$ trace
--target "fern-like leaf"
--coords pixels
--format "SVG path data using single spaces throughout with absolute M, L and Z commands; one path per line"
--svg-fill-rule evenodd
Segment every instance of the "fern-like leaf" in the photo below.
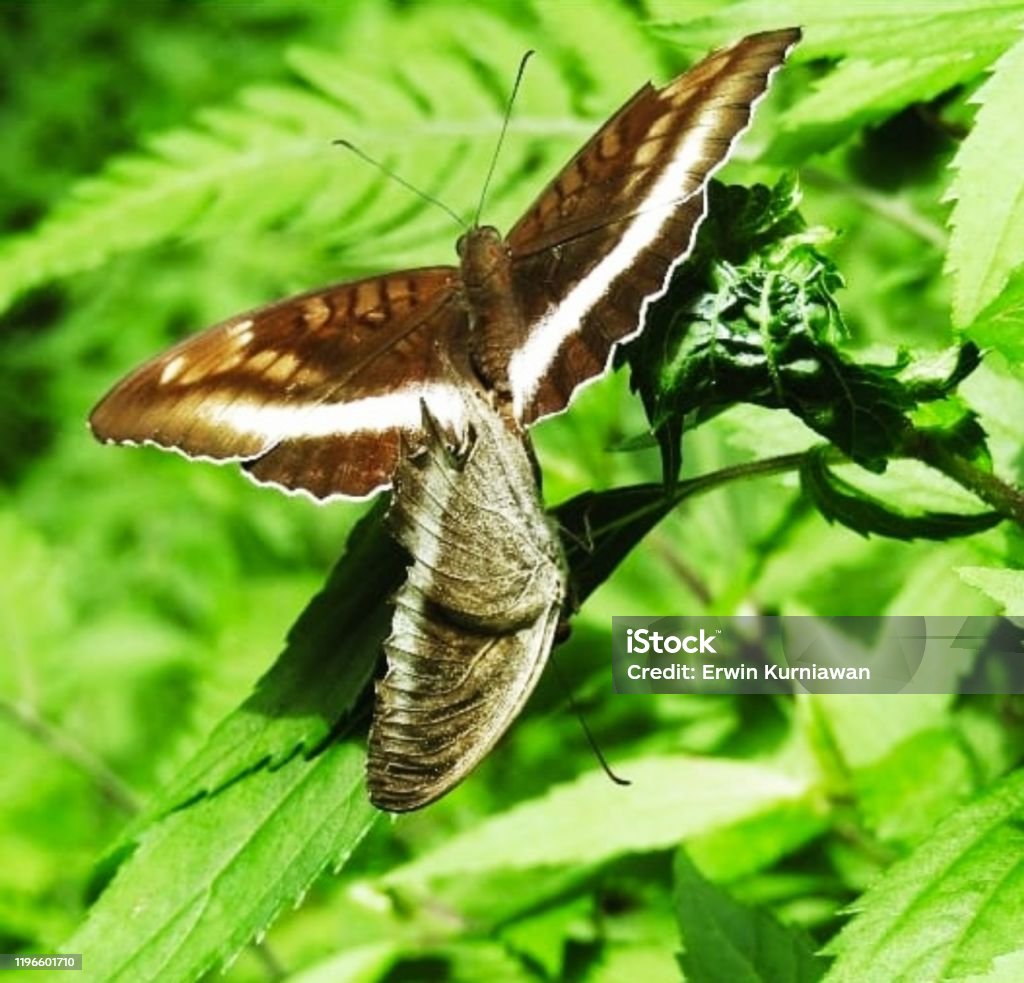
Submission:
M 289 60 L 298 77 L 292 85 L 248 88 L 233 105 L 203 111 L 194 125 L 148 139 L 144 150 L 114 160 L 97 176 L 80 182 L 35 230 L 7 242 L 0 250 L 0 310 L 31 286 L 103 264 L 115 255 L 172 240 L 246 235 L 268 228 L 314 230 L 341 276 L 397 265 L 444 260 L 451 254 L 452 224 L 442 213 L 388 181 L 381 173 L 330 145 L 334 138 L 350 139 L 424 190 L 470 218 L 502 122 L 508 88 L 517 61 L 536 38 L 493 13 L 430 7 L 410 15 L 377 15 L 349 33 L 341 51 L 294 49 Z M 554 171 L 593 127 L 577 119 L 576 107 L 587 76 L 563 70 L 565 62 L 578 64 L 583 56 L 568 51 L 565 31 L 547 38 L 521 92 L 484 219 L 506 228 L 528 201 L 527 176 Z M 644 79 L 634 77 L 647 49 L 636 26 L 624 32 L 611 7 L 597 3 L 586 18 L 600 35 L 617 34 L 629 78 L 603 87 L 625 95 Z M 600 114 L 614 107 L 602 92 Z
M 1017 42 L 996 64 L 992 74 L 973 100 L 981 105 L 972 132 L 952 162 L 957 174 L 947 196 L 957 201 L 950 221 L 953 229 L 946 263 L 954 276 L 953 319 L 960 326 L 969 325 L 982 308 L 999 294 L 1014 268 L 1024 262 L 1024 235 L 1020 234 L 1024 218 L 1024 133 L 1019 124 L 1020 94 L 1024 86 L 1024 36 L 1016 32 Z
M 674 24 L 678 5 L 654 2 L 653 16 L 664 20 L 659 32 L 686 46 L 712 46 L 738 30 L 770 29 L 784 23 L 801 24 L 805 37 L 795 54 L 795 60 L 841 59 L 838 65 L 787 113 L 770 150 L 776 160 L 798 164 L 809 154 L 835 145 L 867 125 L 879 122 L 914 102 L 927 101 L 957 85 L 973 80 L 1011 45 L 1022 14 L 1017 0 L 993 0 L 982 5 L 971 0 L 950 0 L 940 5 L 929 0 L 893 5 L 876 5 L 869 19 L 858 5 L 822 4 L 809 0 L 769 3 L 764 0 L 746 0 L 696 22 Z

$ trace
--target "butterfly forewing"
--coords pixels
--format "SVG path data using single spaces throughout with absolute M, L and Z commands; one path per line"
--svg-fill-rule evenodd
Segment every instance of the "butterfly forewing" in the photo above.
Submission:
M 645 86 L 582 148 L 511 231 L 507 239 L 513 256 L 513 273 L 527 334 L 510 346 L 508 374 L 516 415 L 525 425 L 565 408 L 577 387 L 605 370 L 613 346 L 640 331 L 646 303 L 664 290 L 671 270 L 688 255 L 705 209 L 704 192 L 710 176 L 726 160 L 734 142 L 750 122 L 755 101 L 766 90 L 771 72 L 780 66 L 800 35 L 796 29 L 752 35 L 714 54 L 662 89 Z
M 295 409 L 294 426 L 263 454 L 243 466 L 255 480 L 289 489 L 300 489 L 322 500 L 336 495 L 363 496 L 389 485 L 397 462 L 401 436 L 416 442 L 423 439 L 421 404 L 426 403 L 436 417 L 459 429 L 463 426 L 461 390 L 468 384 L 469 372 L 457 353 L 465 347 L 466 312 L 455 296 L 447 294 L 430 301 L 400 324 L 391 327 L 387 346 L 370 346 L 353 374 L 319 394 L 319 402 L 299 404 Z
M 421 423 L 421 398 L 443 419 L 455 402 L 450 360 L 439 358 L 439 346 L 458 347 L 466 316 L 454 297 L 458 271 L 449 266 L 405 271 L 317 290 L 235 317 L 186 340 L 138 369 L 115 387 L 94 410 L 89 422 L 97 436 L 106 441 L 155 444 L 194 456 L 219 460 L 243 460 L 256 478 L 323 497 L 333 495 L 361 496 L 387 483 L 396 460 L 398 432 L 415 432 Z

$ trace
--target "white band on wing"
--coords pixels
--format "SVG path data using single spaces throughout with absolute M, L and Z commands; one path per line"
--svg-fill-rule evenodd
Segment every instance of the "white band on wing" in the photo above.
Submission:
M 433 417 L 459 432 L 463 430 L 466 412 L 463 396 L 455 385 L 441 383 L 408 386 L 385 394 L 336 403 L 325 402 L 312 406 L 246 402 L 241 399 L 221 404 L 209 403 L 202 406 L 216 422 L 241 432 L 262 436 L 270 444 L 289 439 L 313 439 L 345 434 L 381 432 L 395 428 L 418 430 L 422 425 L 421 400 L 425 401 Z
M 513 407 L 517 418 L 521 419 L 541 380 L 554 361 L 561 346 L 568 337 L 579 330 L 585 317 L 607 293 L 617 278 L 629 270 L 642 251 L 651 244 L 676 212 L 682 201 L 679 192 L 688 171 L 699 169 L 706 156 L 705 140 L 694 138 L 693 130 L 682 134 L 673 158 L 639 204 L 634 218 L 617 244 L 604 258 L 534 325 L 525 343 L 509 360 L 509 378 L 513 395 Z

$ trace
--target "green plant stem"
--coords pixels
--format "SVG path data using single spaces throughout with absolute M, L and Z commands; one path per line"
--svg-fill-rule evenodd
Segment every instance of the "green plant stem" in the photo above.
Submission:
M 601 527 L 600 532 L 606 534 L 614 529 L 628 527 L 647 516 L 660 513 L 665 514 L 688 498 L 712 491 L 731 482 L 799 470 L 804 453 L 792 453 L 753 462 L 730 466 L 681 482 L 661 496 L 653 496 L 648 503 L 631 511 L 620 513 L 613 522 Z M 655 485 L 645 486 L 631 486 L 636 488 L 647 487 L 654 489 Z
M 1024 491 L 1009 483 L 954 452 L 926 431 L 914 430 L 905 442 L 904 450 L 907 455 L 939 471 L 975 495 L 1004 517 L 1024 528 Z
M 997 512 L 1024 529 L 1024 491 L 954 452 L 926 431 L 914 430 L 904 444 L 903 452 L 906 457 L 918 460 L 940 472 L 976 496 Z M 678 504 L 688 497 L 706 492 L 733 481 L 797 470 L 804 457 L 803 453 L 794 453 L 721 469 L 680 484 L 673 492 L 673 504 Z M 845 457 L 835 450 L 829 458 L 836 461 L 846 461 Z
M 85 774 L 96 786 L 105 798 L 127 814 L 135 814 L 140 808 L 139 800 L 133 791 L 105 764 L 95 755 L 70 735 L 40 715 L 36 709 L 29 704 L 0 698 L 0 712 L 6 715 L 20 728 L 50 750 Z
M 269 980 L 274 981 L 286 979 L 287 973 L 273 951 L 265 941 L 251 942 L 250 947 L 266 973 Z
M 943 227 L 916 212 L 909 204 L 891 195 L 886 195 L 840 179 L 818 168 L 808 167 L 800 169 L 800 179 L 807 184 L 815 185 L 827 191 L 837 192 L 845 198 L 856 200 L 867 208 L 886 220 L 903 228 L 927 243 L 942 251 L 948 246 L 948 235 Z
M 677 505 L 687 498 L 713 490 L 730 482 L 768 476 L 798 470 L 804 457 L 804 452 L 780 455 L 758 461 L 726 467 L 680 483 L 671 493 L 672 505 Z
M 976 496 L 997 512 L 1024 529 L 1024 491 L 955 453 L 926 431 L 914 429 L 905 443 L 902 451 L 906 457 L 918 460 L 940 472 Z M 732 481 L 789 471 L 798 469 L 804 455 L 797 453 L 770 458 L 757 462 L 722 469 L 680 484 L 674 493 L 675 505 L 692 495 L 702 493 Z M 829 458 L 837 461 L 847 460 L 836 450 Z
M 974 494 L 1000 514 L 1024 528 L 1024 492 L 951 451 L 927 432 L 915 430 L 903 448 L 903 456 L 918 460 L 939 471 Z M 691 497 L 709 492 L 732 482 L 796 471 L 800 468 L 805 455 L 799 452 L 727 467 L 681 482 L 663 498 L 653 498 L 642 507 L 617 516 L 613 526 L 627 527 L 649 515 L 664 514 Z M 842 462 L 849 460 L 835 448 L 827 452 L 829 461 Z M 601 532 L 609 532 L 610 526 Z

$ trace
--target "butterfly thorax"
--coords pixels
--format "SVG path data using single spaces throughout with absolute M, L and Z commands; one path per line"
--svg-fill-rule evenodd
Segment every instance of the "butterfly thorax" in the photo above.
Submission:
M 489 226 L 473 227 L 461 237 L 457 246 L 461 262 L 461 276 L 464 300 L 468 312 L 470 351 L 473 367 L 487 387 L 500 396 L 509 395 L 508 366 L 511 342 L 522 335 L 522 315 L 513 281 L 511 255 L 507 244 L 496 228 Z

